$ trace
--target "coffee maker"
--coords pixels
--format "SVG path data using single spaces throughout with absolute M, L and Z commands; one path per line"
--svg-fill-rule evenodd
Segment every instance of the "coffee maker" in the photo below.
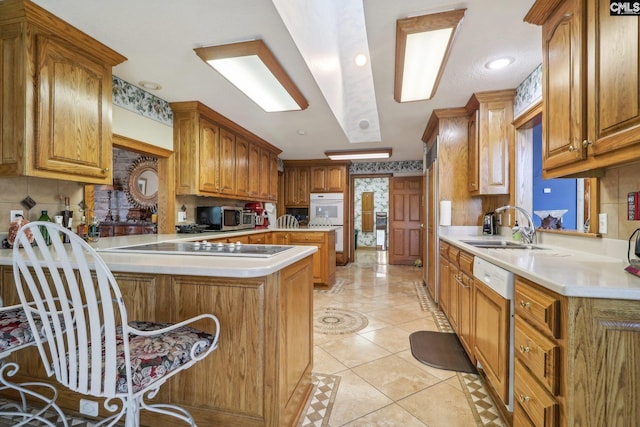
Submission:
M 496 216 L 495 212 L 489 212 L 484 214 L 483 221 L 483 225 L 482 230 L 484 235 L 497 235 L 498 233 Z

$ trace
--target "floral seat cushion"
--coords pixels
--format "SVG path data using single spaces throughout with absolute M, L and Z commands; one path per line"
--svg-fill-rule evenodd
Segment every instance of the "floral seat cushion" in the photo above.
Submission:
M 0 354 L 11 351 L 26 344 L 34 342 L 34 337 L 26 316 L 22 308 L 12 308 L 8 309 L 0 310 Z
M 193 349 L 196 356 L 210 347 L 214 340 L 214 336 L 199 330 L 186 326 L 151 337 L 131 335 L 129 341 L 132 377 L 133 394 L 164 377 L 192 360 L 191 354 Z M 117 364 L 118 370 L 117 393 L 127 393 L 127 383 L 122 335 L 122 330 L 118 327 L 117 334 Z M 129 326 L 139 330 L 150 331 L 161 329 L 172 325 L 167 323 L 137 322 L 130 322 Z

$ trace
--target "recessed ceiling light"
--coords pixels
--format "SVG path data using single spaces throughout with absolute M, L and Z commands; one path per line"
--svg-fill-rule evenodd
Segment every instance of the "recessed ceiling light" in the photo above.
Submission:
M 360 67 L 364 66 L 367 62 L 367 56 L 361 53 L 359 54 L 357 54 L 354 59 L 356 65 Z
M 141 81 L 138 83 L 143 89 L 150 90 L 158 90 L 162 88 L 163 87 L 159 84 L 151 81 Z
M 501 69 L 506 67 L 514 62 L 514 59 L 510 57 L 502 57 L 504 58 L 499 58 L 488 62 L 485 66 L 487 68 L 492 70 L 496 70 Z

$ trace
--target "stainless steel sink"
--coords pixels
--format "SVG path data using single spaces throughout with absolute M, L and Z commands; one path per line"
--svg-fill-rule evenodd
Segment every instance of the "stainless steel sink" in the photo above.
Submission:
M 460 242 L 479 248 L 509 249 L 543 249 L 533 245 L 520 243 L 511 241 L 483 240 L 463 240 Z

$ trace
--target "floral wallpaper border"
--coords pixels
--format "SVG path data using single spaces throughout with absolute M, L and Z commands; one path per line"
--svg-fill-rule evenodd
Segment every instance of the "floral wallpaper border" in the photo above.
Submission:
M 542 64 L 535 68 L 531 73 L 516 89 L 516 93 L 514 103 L 514 117 L 517 117 L 542 98 Z
M 113 104 L 148 118 L 155 120 L 168 126 L 173 126 L 173 116 L 172 111 L 168 102 L 125 81 L 114 75 L 112 77 L 112 92 Z
M 392 173 L 416 173 L 423 174 L 423 164 L 422 160 L 413 160 L 411 161 L 398 161 L 376 162 L 364 162 L 352 163 L 350 166 L 349 171 L 351 175 L 360 174 Z

